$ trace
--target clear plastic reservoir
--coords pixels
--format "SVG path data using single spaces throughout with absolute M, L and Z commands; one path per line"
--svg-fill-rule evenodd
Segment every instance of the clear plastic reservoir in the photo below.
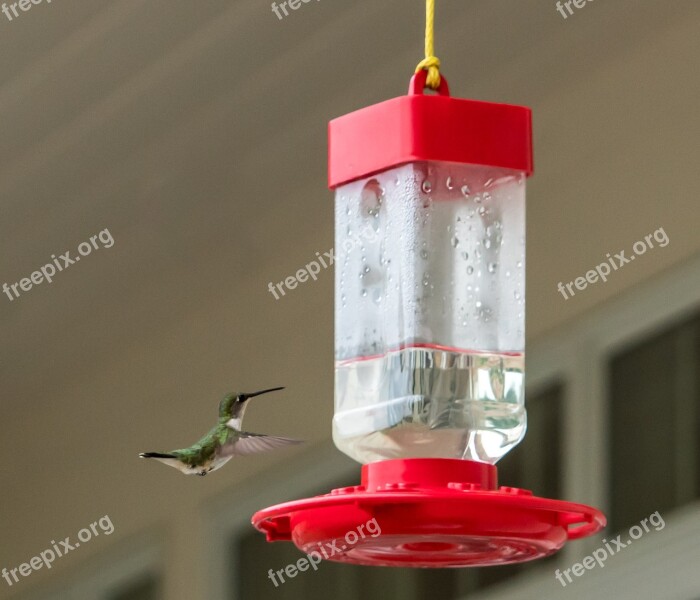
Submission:
M 332 433 L 337 447 L 360 463 L 412 457 L 459 458 L 495 463 L 522 439 L 527 425 L 524 404 L 525 195 L 525 174 L 516 171 L 453 163 L 423 162 L 406 164 L 336 188 L 335 412 Z

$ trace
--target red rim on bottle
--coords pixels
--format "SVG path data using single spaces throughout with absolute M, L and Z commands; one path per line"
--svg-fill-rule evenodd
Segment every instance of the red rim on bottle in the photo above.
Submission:
M 533 173 L 532 130 L 532 111 L 527 107 L 450 97 L 447 82 L 443 75 L 437 95 L 423 94 L 427 72 L 421 71 L 412 77 L 408 94 L 373 105 L 332 120 L 329 124 L 329 186 L 332 190 L 341 185 L 399 165 L 416 161 L 439 161 L 499 167 L 522 172 L 528 176 Z

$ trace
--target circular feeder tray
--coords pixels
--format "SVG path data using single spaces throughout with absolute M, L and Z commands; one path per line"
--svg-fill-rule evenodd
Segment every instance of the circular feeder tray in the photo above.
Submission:
M 582 538 L 601 530 L 606 524 L 605 517 L 597 509 L 581 504 L 536 497 L 528 490 L 497 486 L 496 468 L 491 465 L 456 459 L 404 459 L 383 461 L 362 466 L 362 485 L 336 489 L 325 495 L 281 504 L 257 512 L 252 519 L 253 525 L 266 534 L 268 541 L 293 541 L 300 550 L 308 554 L 317 553 L 322 559 L 364 565 L 414 567 L 457 567 L 499 565 L 529 561 L 552 554 L 560 549 L 568 540 Z

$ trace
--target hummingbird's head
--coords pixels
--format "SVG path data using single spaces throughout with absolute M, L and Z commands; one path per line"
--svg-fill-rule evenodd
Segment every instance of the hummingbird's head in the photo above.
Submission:
M 221 400 L 219 408 L 219 417 L 229 419 L 233 417 L 242 417 L 248 400 L 252 398 L 266 393 L 283 389 L 283 387 L 278 387 L 251 393 L 239 393 L 229 394 Z
M 221 401 L 219 407 L 219 416 L 222 418 L 230 418 L 233 413 L 235 405 L 242 406 L 245 401 L 244 394 L 227 394 Z

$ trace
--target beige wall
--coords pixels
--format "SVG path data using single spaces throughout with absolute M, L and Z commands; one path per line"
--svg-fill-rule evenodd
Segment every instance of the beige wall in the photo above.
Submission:
M 117 527 L 113 536 L 97 538 L 56 564 L 52 571 L 41 570 L 10 590 L 0 579 L 0 597 L 67 578 L 87 559 L 142 531 L 161 531 L 167 543 L 167 599 L 202 598 L 202 572 L 188 565 L 202 539 L 201 510 L 208 499 L 283 461 L 297 450 L 239 460 L 209 478 L 185 478 L 161 465 L 138 460 L 137 452 L 188 445 L 212 424 L 221 394 L 286 384 L 286 392 L 257 400 L 245 420 L 249 430 L 303 437 L 313 444 L 329 437 L 332 412 L 332 272 L 276 301 L 267 290 L 268 281 L 280 281 L 333 245 L 331 194 L 325 190 L 325 123 L 331 117 L 403 92 L 414 63 L 420 59 L 421 9 L 402 2 L 311 3 L 280 23 L 261 2 L 170 3 L 98 2 L 90 6 L 67 0 L 34 9 L 16 23 L 2 23 L 0 41 L 3 115 L 0 127 L 1 277 L 11 283 L 106 227 L 116 242 L 15 301 L 1 298 L 2 349 L 0 566 L 16 567 L 45 548 L 50 540 L 71 535 L 106 513 Z M 531 104 L 535 115 L 537 172 L 529 187 L 528 256 L 528 332 L 531 340 L 576 319 L 595 306 L 699 253 L 698 192 L 700 5 L 692 1 L 594 3 L 564 22 L 551 3 L 530 0 L 516 3 L 439 3 L 438 51 L 455 95 Z M 661 226 L 671 243 L 650 253 L 566 302 L 555 289 Z

